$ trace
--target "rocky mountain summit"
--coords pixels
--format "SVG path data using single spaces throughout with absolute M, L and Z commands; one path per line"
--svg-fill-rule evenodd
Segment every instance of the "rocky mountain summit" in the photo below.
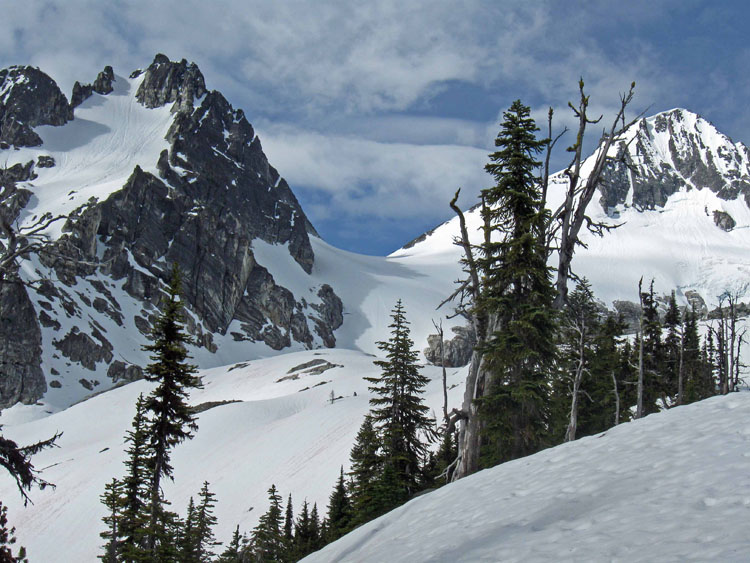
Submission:
M 716 130 L 713 125 L 694 113 L 681 109 L 675 109 L 638 121 L 616 148 L 616 154 L 606 169 L 600 190 L 601 196 L 600 203 L 605 210 L 611 210 L 622 204 L 633 205 L 643 209 L 663 208 L 670 196 L 680 191 L 709 189 L 723 200 L 733 200 L 740 196 L 750 206 L 750 151 L 743 143 L 736 143 Z M 731 230 L 736 223 L 726 211 L 714 210 L 715 224 L 726 231 Z
M 293 259 L 303 284 L 313 269 L 315 259 L 309 236 L 318 236 L 288 185 L 267 160 L 255 131 L 241 110 L 235 110 L 220 92 L 207 90 L 198 66 L 157 55 L 150 66 L 123 79 L 107 66 L 92 84 L 75 84 L 70 104 L 52 79 L 34 67 L 14 67 L 0 71 L 0 142 L 8 162 L 1 178 L 10 188 L 3 190 L 0 213 L 7 224 L 22 228 L 46 213 L 63 217 L 48 229 L 49 242 L 39 256 L 27 256 L 17 274 L 20 281 L 35 282 L 33 288 L 6 283 L 0 291 L 5 321 L 0 356 L 0 408 L 20 401 L 32 404 L 46 393 L 58 394 L 60 406 L 101 385 L 104 389 L 119 380 L 137 379 L 146 360 L 139 348 L 150 329 L 171 265 L 177 263 L 185 274 L 183 284 L 188 313 L 188 326 L 203 364 L 212 364 L 211 356 L 242 343 L 255 343 L 269 349 L 331 347 L 336 343 L 334 332 L 343 322 L 343 304 L 330 285 L 309 282 L 309 295 L 294 295 L 255 255 L 258 244 Z M 143 124 L 139 130 L 132 130 L 136 115 Z

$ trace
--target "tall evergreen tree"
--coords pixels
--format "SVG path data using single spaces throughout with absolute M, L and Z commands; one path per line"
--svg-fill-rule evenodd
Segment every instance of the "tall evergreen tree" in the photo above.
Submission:
M 162 477 L 173 478 L 173 469 L 170 463 L 172 447 L 192 437 L 197 425 L 187 403 L 188 394 L 191 389 L 202 388 L 201 379 L 195 375 L 196 367 L 187 363 L 188 355 L 186 345 L 191 342 L 183 327 L 182 303 L 180 299 L 181 285 L 179 267 L 175 264 L 162 311 L 155 323 L 151 338 L 153 343 L 144 347 L 145 351 L 151 352 L 151 363 L 146 367 L 145 376 L 147 380 L 158 384 L 146 401 L 146 410 L 151 413 L 148 427 L 149 447 L 152 452 L 150 463 L 149 521 L 146 544 L 149 552 L 155 554 L 160 535 L 165 533 L 169 518 L 163 508 L 164 502 L 161 492 L 161 481 Z
M 332 542 L 345 534 L 349 529 L 351 521 L 351 505 L 344 478 L 343 465 L 340 469 L 340 474 L 333 491 L 329 498 L 328 512 L 326 517 L 327 527 L 327 542 Z
M 214 493 L 210 492 L 208 482 L 205 480 L 199 495 L 200 502 L 196 509 L 195 528 L 195 551 L 197 556 L 196 560 L 201 563 L 205 563 L 211 561 L 214 555 L 213 548 L 220 543 L 216 541 L 213 529 L 217 522 L 217 518 L 214 514 L 214 509 L 216 502 Z
M 122 481 L 122 513 L 119 531 L 121 538 L 121 551 L 123 558 L 127 561 L 140 561 L 148 558 L 144 543 L 148 517 L 147 510 L 149 499 L 149 469 L 148 465 L 151 455 L 148 445 L 148 437 L 146 426 L 145 398 L 140 394 L 136 404 L 136 412 L 132 422 L 131 429 L 126 433 L 125 442 L 129 445 L 126 451 L 127 457 L 125 462 L 126 474 Z
M 316 549 L 317 539 L 314 535 L 313 527 L 308 504 L 305 498 L 299 517 L 296 519 L 294 535 L 294 547 L 292 551 L 293 560 L 297 560 L 301 559 Z
M 290 492 L 285 510 L 284 531 L 284 538 L 287 548 L 291 551 L 294 541 L 294 518 L 292 496 Z
M 104 547 L 104 554 L 98 558 L 107 563 L 117 563 L 120 557 L 122 533 L 120 529 L 122 518 L 122 511 L 124 504 L 124 499 L 122 493 L 122 483 L 114 478 L 105 487 L 105 492 L 100 498 L 102 503 L 107 508 L 107 512 L 101 520 L 107 525 L 107 529 L 99 535 L 106 541 Z
M 372 416 L 368 413 L 365 417 L 356 437 L 355 442 L 350 454 L 351 499 L 353 515 L 352 526 L 356 526 L 375 518 L 387 509 L 379 505 L 376 499 L 376 487 L 383 470 L 383 460 L 380 451 L 380 439 L 374 426 Z
M 380 377 L 364 378 L 371 383 L 370 390 L 375 396 L 370 399 L 371 417 L 383 443 L 384 463 L 391 466 L 394 472 L 394 496 L 405 500 L 419 489 L 421 462 L 427 449 L 421 435 L 432 428 L 427 414 L 429 410 L 423 403 L 422 394 L 428 379 L 420 373 L 417 363 L 418 353 L 412 349 L 413 344 L 401 300 L 399 300 L 392 312 L 391 337 L 387 342 L 378 342 L 379 349 L 385 353 L 387 359 L 374 362 L 382 371 Z
M 643 339 L 644 386 L 643 393 L 643 416 L 660 411 L 657 401 L 664 393 L 664 379 L 660 377 L 661 369 L 664 364 L 664 349 L 662 341 L 662 324 L 659 316 L 658 307 L 653 288 L 654 284 L 652 280 L 648 291 L 642 292 L 643 313 L 643 334 L 638 337 Z
M 316 551 L 325 545 L 325 527 L 319 516 L 319 512 L 317 507 L 317 503 L 314 503 L 310 514 L 310 530 L 312 551 Z
M 546 141 L 537 140 L 535 134 L 538 130 L 530 114 L 530 109 L 517 100 L 503 115 L 504 119 L 494 145 L 499 149 L 490 155 L 491 162 L 484 168 L 495 178 L 496 186 L 482 190 L 485 237 L 477 264 L 482 276 L 480 294 L 476 307 L 489 319 L 488 338 L 484 346 L 483 361 L 491 375 L 489 387 L 479 402 L 479 412 L 484 427 L 479 461 L 484 467 L 533 453 L 545 445 L 548 426 L 549 380 L 555 355 L 555 319 L 553 304 L 555 296 L 546 262 L 546 243 L 544 233 L 548 215 L 543 206 L 536 172 L 540 163 L 534 158 L 546 145 Z
M 281 562 L 286 561 L 286 549 L 283 532 L 283 517 L 281 505 L 281 498 L 274 485 L 268 490 L 269 500 L 269 510 L 261 516 L 258 523 L 251 536 L 251 547 L 254 560 L 265 562 Z
M 197 520 L 197 513 L 193 497 L 191 495 L 189 502 L 186 515 L 179 540 L 179 548 L 180 558 L 182 563 L 196 563 L 199 561 L 198 556 L 198 543 Z

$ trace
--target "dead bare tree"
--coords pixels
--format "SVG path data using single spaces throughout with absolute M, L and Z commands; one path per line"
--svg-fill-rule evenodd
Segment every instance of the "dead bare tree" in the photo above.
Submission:
M 716 341 L 717 351 L 720 393 L 726 394 L 737 390 L 741 381 L 740 374 L 742 365 L 740 355 L 742 345 L 746 340 L 746 328 L 738 328 L 739 314 L 738 309 L 739 291 L 728 291 L 719 296 L 718 317 L 709 327 L 710 332 Z
M 436 330 L 440 341 L 440 355 L 442 371 L 443 397 L 443 412 L 444 422 L 447 424 L 449 418 L 448 413 L 447 379 L 447 375 L 445 363 L 444 346 L 444 333 L 442 325 L 442 320 L 437 322 L 433 319 L 432 323 Z
M 628 92 L 620 96 L 620 107 L 609 129 L 604 131 L 594 157 L 594 163 L 586 177 L 582 178 L 583 142 L 587 125 L 599 123 L 602 118 L 590 119 L 587 113 L 590 98 L 584 93 L 584 83 L 582 78 L 579 82 L 580 99 L 577 107 L 570 103 L 568 105 L 578 119 L 578 127 L 575 143 L 567 150 L 573 153 L 573 158 L 564 173 L 568 179 L 568 185 L 564 201 L 558 209 L 553 213 L 548 232 L 548 247 L 550 251 L 557 250 L 558 262 L 555 285 L 557 292 L 555 307 L 560 310 L 566 302 L 568 290 L 567 285 L 572 274 L 571 265 L 576 247 L 581 244 L 580 233 L 584 223 L 589 231 L 602 235 L 618 225 L 593 221 L 587 214 L 587 208 L 600 182 L 605 165 L 611 160 L 609 153 L 613 144 L 620 140 L 627 129 L 643 116 L 642 113 L 629 122 L 625 122 L 625 112 L 634 95 L 635 82 L 632 83 Z

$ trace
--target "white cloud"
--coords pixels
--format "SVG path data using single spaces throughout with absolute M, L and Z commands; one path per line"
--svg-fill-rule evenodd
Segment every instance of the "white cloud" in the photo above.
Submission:
M 318 198 L 324 199 L 326 205 L 309 206 L 308 211 L 313 221 L 327 219 L 329 210 L 357 217 L 376 217 L 385 218 L 444 217 L 448 211 L 447 204 L 458 187 L 463 187 L 462 203 L 473 206 L 478 190 L 487 186 L 489 178 L 483 170 L 487 157 L 487 150 L 457 145 L 417 145 L 402 143 L 385 143 L 351 137 L 326 135 L 285 126 L 259 131 L 262 144 L 269 158 L 296 191 L 313 191 Z

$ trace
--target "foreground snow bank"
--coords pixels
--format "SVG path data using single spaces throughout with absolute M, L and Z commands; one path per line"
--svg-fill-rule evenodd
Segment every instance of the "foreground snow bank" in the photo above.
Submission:
M 361 562 L 436 561 L 687 561 L 750 561 L 750 539 L 746 526 L 750 513 L 750 393 L 745 392 L 682 407 L 619 426 L 602 434 L 567 444 L 482 472 L 418 498 L 355 531 L 307 558 L 306 562 L 356 561 Z

